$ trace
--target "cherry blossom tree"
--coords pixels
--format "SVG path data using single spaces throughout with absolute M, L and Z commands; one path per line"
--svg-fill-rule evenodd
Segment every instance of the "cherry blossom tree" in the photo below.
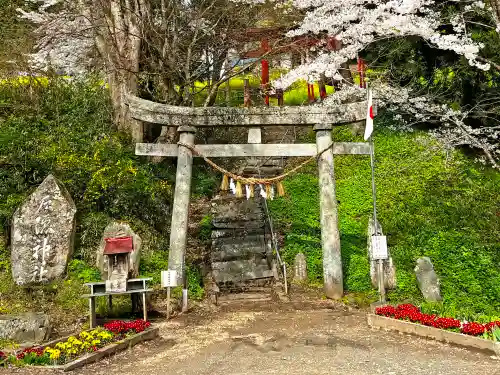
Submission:
M 443 12 L 443 5 L 431 0 L 301 0 L 283 1 L 270 1 L 285 12 L 303 11 L 304 17 L 292 30 L 288 32 L 288 36 L 318 35 L 334 37 L 341 42 L 342 48 L 334 51 L 328 50 L 325 43 L 321 46 L 315 46 L 309 61 L 292 70 L 274 83 L 274 88 L 285 89 L 299 79 L 316 81 L 323 75 L 343 82 L 342 88 L 329 97 L 323 104 L 328 105 L 333 102 L 339 103 L 365 97 L 367 93 L 344 79 L 341 70 L 345 63 L 354 61 L 364 51 L 374 45 L 390 39 L 419 38 L 434 48 L 453 52 L 467 60 L 471 69 L 489 70 L 491 67 L 499 69 L 498 65 L 479 55 L 483 45 L 473 40 L 468 23 L 468 19 L 471 13 L 480 12 L 488 14 L 491 20 L 489 27 L 495 27 L 498 11 L 496 0 L 492 0 L 493 10 L 480 1 L 456 1 L 452 12 Z M 472 108 L 452 109 L 435 98 L 411 87 L 399 87 L 392 82 L 387 75 L 380 74 L 376 77 L 370 77 L 369 85 L 373 90 L 379 107 L 384 107 L 396 116 L 401 128 L 411 130 L 411 125 L 420 122 L 436 122 L 441 125 L 432 131 L 446 146 L 453 147 L 466 145 L 482 151 L 490 165 L 499 168 L 500 149 L 499 151 L 500 126 L 480 127 L 476 128 L 466 124 L 466 119 L 474 112 L 476 116 L 483 109 L 476 106 Z M 261 4 L 264 0 L 235 0 L 233 1 Z M 451 25 L 451 30 L 445 31 L 442 25 Z M 486 109 L 482 115 L 487 116 Z

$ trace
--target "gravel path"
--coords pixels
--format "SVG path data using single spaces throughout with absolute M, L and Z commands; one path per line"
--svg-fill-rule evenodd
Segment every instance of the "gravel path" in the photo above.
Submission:
M 123 353 L 73 372 L 76 375 L 158 375 L 162 374 L 203 375 L 252 375 L 267 374 L 306 375 L 317 374 L 362 375 L 382 374 L 389 375 L 401 374 L 450 375 L 500 375 L 500 360 L 483 353 L 474 352 L 440 343 L 400 334 L 373 330 L 367 327 L 365 313 L 330 306 L 325 302 L 322 306 L 309 310 L 297 310 L 293 308 L 260 310 L 255 308 L 251 311 L 219 311 L 203 316 L 187 316 L 165 323 L 160 323 L 162 339 L 137 346 L 131 351 Z M 35 371 L 27 369 L 0 370 L 0 374 L 56 374 L 52 371 Z

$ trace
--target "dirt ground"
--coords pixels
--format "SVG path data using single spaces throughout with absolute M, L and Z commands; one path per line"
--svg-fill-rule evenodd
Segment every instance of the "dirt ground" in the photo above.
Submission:
M 391 375 L 402 374 L 491 375 L 500 374 L 500 360 L 485 353 L 475 352 L 420 338 L 371 329 L 367 326 L 365 312 L 328 301 L 306 302 L 300 301 L 292 303 L 268 303 L 222 307 L 207 307 L 175 318 L 168 322 L 162 321 L 154 322 L 160 326 L 161 338 L 137 346 L 130 350 L 73 372 L 76 375 L 152 375 L 161 374 L 206 375 L 313 374 L 366 375 L 379 374 Z M 0 374 L 51 375 L 57 372 L 28 369 L 0 370 Z

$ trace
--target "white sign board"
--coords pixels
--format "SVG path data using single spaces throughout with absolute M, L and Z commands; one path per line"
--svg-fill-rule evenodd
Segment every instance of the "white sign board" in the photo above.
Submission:
M 105 281 L 105 288 L 106 292 L 111 293 L 117 293 L 126 292 L 127 290 L 127 281 L 125 277 L 124 279 L 120 279 L 108 280 Z
M 168 270 L 166 271 L 162 271 L 161 274 L 161 281 L 162 287 L 176 287 L 177 285 L 177 271 L 175 270 Z
M 372 247 L 372 255 L 373 259 L 377 260 L 382 259 L 387 259 L 388 257 L 387 243 L 386 236 L 373 236 L 371 237 L 372 243 L 371 241 Z

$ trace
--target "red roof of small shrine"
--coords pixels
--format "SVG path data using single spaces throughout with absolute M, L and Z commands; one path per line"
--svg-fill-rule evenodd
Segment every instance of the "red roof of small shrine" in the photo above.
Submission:
M 128 253 L 133 252 L 133 240 L 131 236 L 127 236 L 128 237 L 105 238 L 105 242 L 106 242 L 103 254 L 108 255 Z

